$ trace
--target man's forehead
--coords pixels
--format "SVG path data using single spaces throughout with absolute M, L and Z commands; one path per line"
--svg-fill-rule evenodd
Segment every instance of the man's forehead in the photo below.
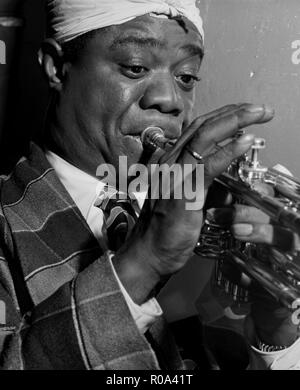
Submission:
M 134 43 L 138 44 L 144 40 L 151 44 L 151 40 L 154 46 L 162 46 L 167 45 L 169 40 L 173 38 L 174 33 L 176 33 L 177 43 L 180 45 L 193 44 L 203 50 L 203 43 L 202 38 L 196 27 L 187 18 L 173 19 L 165 17 L 162 18 L 149 15 L 144 15 L 117 26 L 113 26 L 107 29 L 107 33 L 106 37 L 111 48 L 115 48 L 123 44 L 130 43 Z

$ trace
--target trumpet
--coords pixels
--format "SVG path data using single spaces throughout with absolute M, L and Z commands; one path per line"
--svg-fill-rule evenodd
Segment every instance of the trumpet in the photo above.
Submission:
M 223 265 L 228 261 L 235 265 L 238 269 L 260 285 L 285 307 L 292 311 L 300 307 L 300 267 L 297 262 L 300 258 L 298 249 L 293 252 L 285 252 L 274 247 L 269 251 L 264 244 L 243 243 L 233 237 L 229 228 L 216 223 L 207 212 L 202 227 L 200 237 L 194 252 L 199 256 L 216 260 L 215 275 L 215 283 L 232 296 L 233 300 L 239 303 L 247 303 L 249 299 L 249 290 L 229 281 L 223 273 Z M 235 202 L 257 207 L 265 213 L 276 223 L 288 229 L 296 235 L 300 235 L 300 181 L 292 176 L 262 165 L 259 160 L 259 152 L 265 148 L 267 142 L 262 138 L 255 138 L 252 146 L 250 155 L 244 155 L 232 163 L 225 172 L 214 180 L 223 186 L 233 195 Z M 154 151 L 159 148 L 169 152 L 174 145 L 165 137 L 162 129 L 155 127 L 151 127 L 144 130 L 142 137 L 144 149 L 150 148 Z M 268 184 L 272 190 L 272 194 L 262 192 L 260 184 Z

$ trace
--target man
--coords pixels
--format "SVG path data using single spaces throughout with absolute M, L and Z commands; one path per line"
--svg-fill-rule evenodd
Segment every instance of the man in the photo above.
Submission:
M 152 200 L 146 199 L 139 218 L 129 237 L 121 247 L 112 252 L 108 244 L 109 228 L 99 196 L 103 187 L 96 176 L 97 168 L 103 164 L 112 164 L 119 174 L 126 174 L 119 165 L 119 156 L 127 156 L 129 166 L 140 161 L 143 151 L 140 136 L 144 129 L 150 126 L 160 127 L 169 140 L 185 140 L 187 145 L 174 154 L 164 154 L 163 159 L 169 163 L 190 164 L 195 169 L 203 161 L 205 168 L 205 193 L 215 177 L 225 170 L 231 161 L 243 154 L 251 147 L 253 136 L 248 134 L 235 140 L 236 131 L 252 124 L 265 123 L 273 117 L 273 111 L 265 106 L 245 104 L 227 106 L 192 121 L 195 87 L 203 55 L 203 34 L 201 18 L 193 1 L 131 0 L 102 1 L 52 0 L 49 4 L 51 36 L 40 54 L 40 61 L 54 93 L 42 147 L 32 144 L 29 155 L 20 160 L 12 174 L 1 181 L 1 300 L 6 304 L 6 321 L 1 330 L 1 364 L 4 369 L 171 369 L 185 367 L 161 318 L 161 310 L 155 299 L 155 292 L 170 276 L 183 268 L 197 243 L 202 225 L 202 210 L 186 210 L 187 199 Z M 184 179 L 185 184 L 191 183 L 195 178 L 193 172 Z M 228 143 L 216 151 L 215 145 L 224 141 Z M 250 217 L 247 222 L 255 223 L 257 217 Z M 285 329 L 279 329 L 278 334 L 286 336 Z M 293 328 L 292 343 L 297 336 Z M 267 329 L 266 336 L 276 333 Z

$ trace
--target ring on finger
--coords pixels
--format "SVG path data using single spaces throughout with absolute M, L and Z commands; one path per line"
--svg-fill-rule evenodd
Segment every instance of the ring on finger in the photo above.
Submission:
M 203 158 L 199 153 L 192 149 L 188 146 L 185 146 L 185 150 L 196 160 L 197 160 L 197 163 L 202 164 L 204 164 Z

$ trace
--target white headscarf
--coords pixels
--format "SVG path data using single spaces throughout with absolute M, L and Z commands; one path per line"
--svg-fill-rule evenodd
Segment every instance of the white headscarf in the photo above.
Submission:
M 51 27 L 54 32 L 54 38 L 60 43 L 64 43 L 73 39 L 90 31 L 106 27 L 125 23 L 137 17 L 148 14 L 161 15 L 165 15 L 171 17 L 185 17 L 195 25 L 203 39 L 204 37 L 203 24 L 199 10 L 196 5 L 196 0 L 48 0 L 48 5 L 51 17 L 50 23 Z

